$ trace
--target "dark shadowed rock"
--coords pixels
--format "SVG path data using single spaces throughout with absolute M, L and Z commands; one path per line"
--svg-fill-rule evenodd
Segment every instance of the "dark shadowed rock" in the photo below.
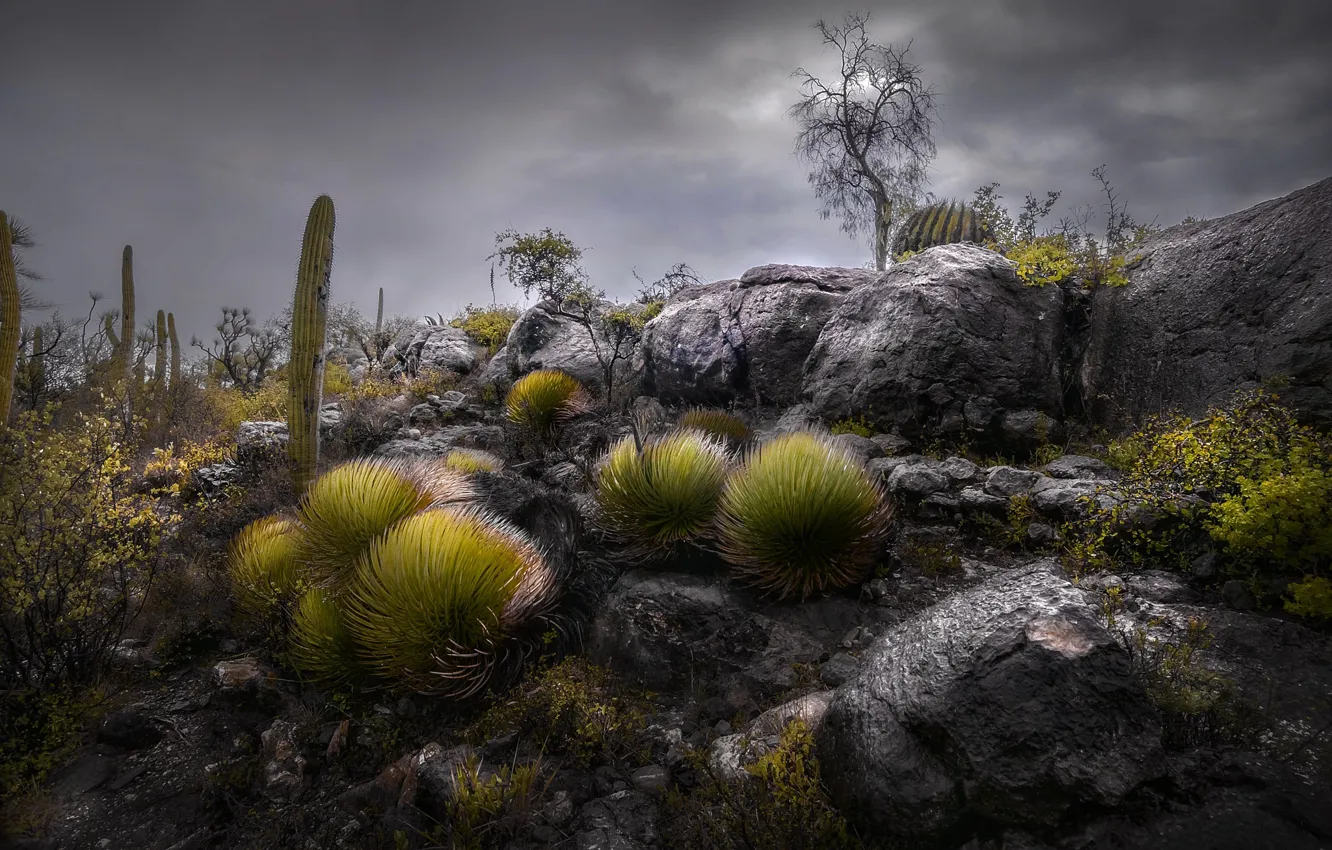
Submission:
M 1135 426 L 1146 416 L 1168 407 L 1196 417 L 1210 405 L 1226 402 L 1234 390 L 1251 387 L 1269 377 L 1284 375 L 1293 380 L 1281 397 L 1313 419 L 1332 423 L 1332 254 L 1332 182 L 1332 177 L 1279 198 L 1215 220 L 1172 227 L 1146 241 L 1130 258 L 1127 287 L 1100 289 L 1094 297 L 1088 343 L 1079 372 L 1094 420 L 1108 424 Z
M 639 359 L 644 369 L 644 390 L 667 402 L 722 404 L 738 399 L 762 403 L 791 404 L 800 399 L 800 373 L 824 323 L 855 283 L 871 280 L 876 273 L 853 269 L 772 265 L 750 269 L 738 280 L 726 280 L 681 290 L 645 328 Z
M 1060 456 L 1040 469 L 1050 476 L 1059 479 L 1091 479 L 1096 478 L 1107 479 L 1112 477 L 1113 471 L 1106 463 L 1098 459 L 1085 456 L 1068 454 Z
M 1094 617 L 1083 592 L 1072 586 L 1049 561 L 997 576 L 952 597 L 885 633 L 868 653 L 861 673 L 837 691 L 818 739 L 825 778 L 841 808 L 866 829 L 918 836 L 939 835 L 960 822 L 967 812 L 1014 825 L 1055 823 L 1067 811 L 1082 804 L 1113 805 L 1160 770 L 1161 728 L 1122 648 Z
M 872 283 L 849 292 L 826 323 L 805 365 L 804 394 L 819 415 L 829 420 L 862 414 L 883 431 L 894 428 L 907 437 L 970 431 L 978 437 L 1002 443 L 1004 411 L 1039 411 L 1052 417 L 1060 414 L 1059 352 L 1063 337 L 1062 294 L 1057 287 L 1033 288 L 1020 284 L 1009 261 L 995 253 L 967 243 L 934 248 L 890 268 Z
M 103 718 L 98 729 L 98 740 L 126 750 L 136 750 L 150 747 L 160 741 L 162 734 L 147 713 L 140 709 L 133 708 L 110 713 Z

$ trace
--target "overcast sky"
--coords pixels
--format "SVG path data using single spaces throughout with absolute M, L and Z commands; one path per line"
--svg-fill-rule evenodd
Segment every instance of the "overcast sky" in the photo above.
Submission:
M 290 300 L 304 217 L 317 194 L 330 193 L 338 210 L 332 296 L 372 314 L 377 287 L 385 288 L 386 312 L 450 314 L 470 302 L 489 302 L 488 261 L 497 231 L 557 229 L 588 250 L 584 264 L 593 284 L 623 299 L 635 293 L 634 268 L 649 281 L 685 261 L 707 279 L 734 277 L 753 265 L 776 262 L 861 266 L 872 253 L 821 218 L 803 166 L 792 154 L 795 125 L 785 112 L 798 97 L 797 65 L 823 76 L 837 66 L 812 24 L 867 10 L 872 40 L 905 47 L 939 98 L 930 190 L 964 198 L 993 180 L 1014 210 L 1026 192 L 1063 191 L 1055 216 L 1104 200 L 1090 170 L 1103 163 L 1133 217 L 1172 225 L 1187 215 L 1215 218 L 1332 176 L 1332 3 L 1303 0 L 1121 0 L 1095 3 L 1078 0 L 918 0 L 850 6 L 819 0 L 561 0 L 557 2 L 402 2 L 398 0 L 85 0 L 5 0 L 0 95 L 0 208 L 28 223 L 41 243 L 26 260 L 47 278 L 38 291 L 70 315 L 86 309 L 86 292 L 100 289 L 118 307 L 120 251 L 127 242 L 135 248 L 138 315 L 174 310 L 183 336 L 209 334 L 223 306 L 246 306 L 267 317 Z M 500 278 L 499 300 L 517 301 L 518 292 Z

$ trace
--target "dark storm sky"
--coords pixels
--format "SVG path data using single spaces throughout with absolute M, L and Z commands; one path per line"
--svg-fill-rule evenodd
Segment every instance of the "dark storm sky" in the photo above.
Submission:
M 1055 216 L 1104 200 L 1090 170 L 1103 163 L 1132 216 L 1165 224 L 1232 212 L 1332 176 L 1332 4 L 1297 0 L 1263 2 L 924 0 L 856 6 L 788 0 L 488 2 L 104 0 L 14 2 L 0 16 L 5 72 L 0 87 L 0 207 L 28 223 L 42 242 L 27 261 L 48 278 L 39 291 L 68 313 L 80 313 L 92 288 L 118 306 L 120 249 L 128 242 L 136 251 L 139 316 L 173 309 L 184 336 L 208 334 L 222 305 L 248 306 L 266 317 L 289 301 L 305 214 L 317 193 L 330 193 L 338 212 L 333 294 L 373 313 L 376 287 L 384 286 L 388 313 L 448 312 L 489 299 L 487 255 L 498 230 L 561 229 L 588 252 L 584 263 L 593 284 L 623 298 L 635 290 L 632 267 L 650 281 L 681 260 L 713 280 L 768 262 L 862 266 L 871 252 L 820 217 L 802 165 L 792 154 L 795 125 L 784 113 L 800 93 L 790 73 L 799 64 L 822 76 L 835 67 L 836 53 L 822 48 L 814 22 L 868 9 L 872 40 L 904 46 L 940 99 L 930 190 L 961 197 L 993 180 L 1014 210 L 1025 192 L 1063 191 Z M 499 299 L 517 301 L 518 292 L 500 280 Z

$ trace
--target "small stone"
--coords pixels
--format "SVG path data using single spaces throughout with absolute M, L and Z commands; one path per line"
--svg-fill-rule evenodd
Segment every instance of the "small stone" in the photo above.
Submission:
M 1032 523 L 1027 530 L 1027 539 L 1034 544 L 1043 546 L 1057 541 L 1059 536 L 1057 530 L 1053 527 L 1044 523 Z
M 856 674 L 859 667 L 859 661 L 847 653 L 839 652 L 820 666 L 820 680 L 829 687 L 838 687 Z
M 652 794 L 660 794 L 665 792 L 669 786 L 670 778 L 670 773 L 665 767 L 658 765 L 650 765 L 634 770 L 630 778 L 632 785 L 640 791 Z
M 724 736 L 732 733 L 733 729 L 732 725 L 727 720 L 722 719 L 715 724 L 714 728 L 717 733 Z
M 1216 552 L 1206 552 L 1193 560 L 1191 564 L 1193 575 L 1197 578 L 1205 580 L 1215 577 L 1217 573 L 1217 567 L 1219 556 Z
M 1251 610 L 1256 606 L 1252 595 L 1242 581 L 1236 580 L 1229 580 L 1222 586 L 1222 595 L 1226 603 L 1235 610 Z

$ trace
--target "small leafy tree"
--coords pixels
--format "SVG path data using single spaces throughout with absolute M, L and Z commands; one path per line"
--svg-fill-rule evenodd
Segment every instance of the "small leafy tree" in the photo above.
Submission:
M 496 235 L 497 251 L 486 258 L 497 260 L 500 267 L 513 284 L 521 288 L 526 297 L 535 289 L 540 299 L 552 302 L 558 306 L 586 280 L 586 274 L 578 264 L 584 251 L 576 246 L 563 232 L 554 232 L 548 227 L 537 234 L 520 234 L 511 228 Z

